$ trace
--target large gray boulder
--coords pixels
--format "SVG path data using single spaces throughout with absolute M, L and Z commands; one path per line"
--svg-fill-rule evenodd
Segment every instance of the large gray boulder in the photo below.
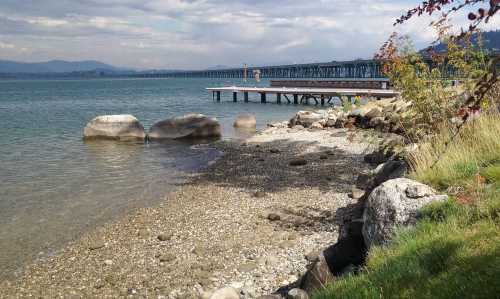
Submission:
M 236 128 L 249 129 L 255 129 L 256 127 L 256 117 L 253 115 L 247 114 L 243 114 L 238 116 L 233 126 Z
M 154 140 L 161 139 L 199 138 L 204 138 L 221 137 L 221 127 L 219 123 L 215 118 L 211 118 L 201 114 L 189 114 L 184 116 L 165 120 L 155 123 L 151 128 L 148 135 L 150 139 Z
M 99 116 L 91 120 L 84 129 L 83 136 L 84 139 L 115 139 L 119 140 L 132 139 L 144 139 L 146 135 L 144 129 L 143 125 L 139 122 L 137 118 L 131 115 L 102 115 L 104 116 Z
M 437 195 L 435 190 L 428 186 L 412 180 L 404 178 L 390 180 L 385 182 L 373 190 L 366 202 L 363 217 L 364 224 L 362 230 L 363 236 L 366 246 L 379 245 L 386 244 L 393 236 L 395 229 L 400 226 L 406 226 L 415 224 L 418 218 L 420 209 L 431 202 L 447 200 L 447 195 Z

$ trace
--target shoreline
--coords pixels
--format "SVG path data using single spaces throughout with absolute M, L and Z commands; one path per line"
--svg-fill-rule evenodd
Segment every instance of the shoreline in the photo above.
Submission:
M 0 283 L 5 296 L 79 297 L 154 296 L 174 298 L 208 296 L 209 292 L 218 288 L 231 285 L 241 291 L 244 297 L 249 298 L 274 292 L 279 288 L 291 284 L 303 274 L 309 261 L 305 258 L 336 241 L 339 224 L 346 221 L 357 201 L 347 196 L 359 171 L 371 169 L 362 159 L 370 146 L 359 133 L 348 133 L 346 129 L 332 129 L 315 131 L 270 127 L 243 142 L 225 140 L 215 144 L 215 148 L 224 151 L 223 156 L 201 173 L 166 196 L 160 205 L 137 210 L 124 218 L 107 224 L 89 233 L 51 257 L 27 267 L 22 275 L 17 279 Z M 290 160 L 305 158 L 307 165 L 290 167 Z

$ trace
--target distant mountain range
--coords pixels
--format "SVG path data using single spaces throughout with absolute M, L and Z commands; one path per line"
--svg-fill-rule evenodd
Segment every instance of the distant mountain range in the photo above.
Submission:
M 90 60 L 86 61 L 77 61 L 73 62 L 60 60 L 54 60 L 46 62 L 29 63 L 4 60 L 0 60 L 0 77 L 7 77 L 58 76 L 89 76 L 87 77 L 114 75 L 123 75 L 144 74 L 162 72 L 171 72 L 179 70 L 156 70 L 138 71 L 131 69 L 117 67 L 97 61 Z M 500 31 L 483 32 L 483 48 L 491 51 L 500 52 Z M 439 52 L 447 50 L 445 45 L 440 44 L 433 47 Z M 228 66 L 222 65 L 217 65 L 207 70 L 214 70 L 228 68 Z M 278 63 L 282 65 L 287 63 Z
M 500 32 L 498 29 L 497 31 L 493 31 L 485 32 L 482 33 L 482 48 L 493 52 L 500 52 Z M 440 52 L 444 52 L 447 50 L 447 46 L 441 43 L 432 47 L 435 51 Z M 472 40 L 473 43 L 477 43 L 477 37 L 473 35 Z M 425 48 L 422 52 L 426 50 Z
M 60 60 L 54 60 L 46 62 L 29 63 L 4 60 L 0 60 L 0 73 L 10 73 L 17 74 L 21 73 L 30 74 L 38 74 L 61 73 L 101 71 L 108 72 L 121 72 L 132 71 L 129 69 L 116 67 L 97 61 L 82 61 L 72 62 Z

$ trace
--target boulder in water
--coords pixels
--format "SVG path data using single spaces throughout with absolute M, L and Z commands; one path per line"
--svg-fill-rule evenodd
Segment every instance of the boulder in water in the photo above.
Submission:
M 221 136 L 221 127 L 219 123 L 215 118 L 211 118 L 201 114 L 189 114 L 184 116 L 160 121 L 154 124 L 151 128 L 148 135 L 150 139 L 154 140 L 157 139 L 170 139 L 193 138 L 212 138 Z
M 143 125 L 139 122 L 137 118 L 131 115 L 105 115 L 103 116 L 99 116 L 91 120 L 84 129 L 83 135 L 84 139 L 116 139 L 120 140 L 127 139 L 144 139 L 146 135 L 144 129 Z

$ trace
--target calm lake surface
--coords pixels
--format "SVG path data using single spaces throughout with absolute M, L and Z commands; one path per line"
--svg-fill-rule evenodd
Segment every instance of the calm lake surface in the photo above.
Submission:
M 218 118 L 223 127 L 224 138 L 234 138 L 238 135 L 231 126 L 238 113 L 253 113 L 257 115 L 258 126 L 263 127 L 268 122 L 288 119 L 301 107 L 292 105 L 260 104 L 256 95 L 250 96 L 251 103 L 231 103 L 232 94 L 225 94 L 221 103 L 212 102 L 212 95 L 203 88 L 225 85 L 244 85 L 240 80 L 188 79 L 103 79 L 96 80 L 0 81 L 0 280 L 14 275 L 24 265 L 35 259 L 46 257 L 86 231 L 137 208 L 157 203 L 188 174 L 203 168 L 220 154 L 209 145 L 196 145 L 174 141 L 166 143 L 122 143 L 110 141 L 84 143 L 81 138 L 83 128 L 89 120 L 98 115 L 109 114 L 133 114 L 140 120 L 147 130 L 155 121 L 195 112 Z M 249 82 L 248 86 L 267 86 L 268 82 Z

